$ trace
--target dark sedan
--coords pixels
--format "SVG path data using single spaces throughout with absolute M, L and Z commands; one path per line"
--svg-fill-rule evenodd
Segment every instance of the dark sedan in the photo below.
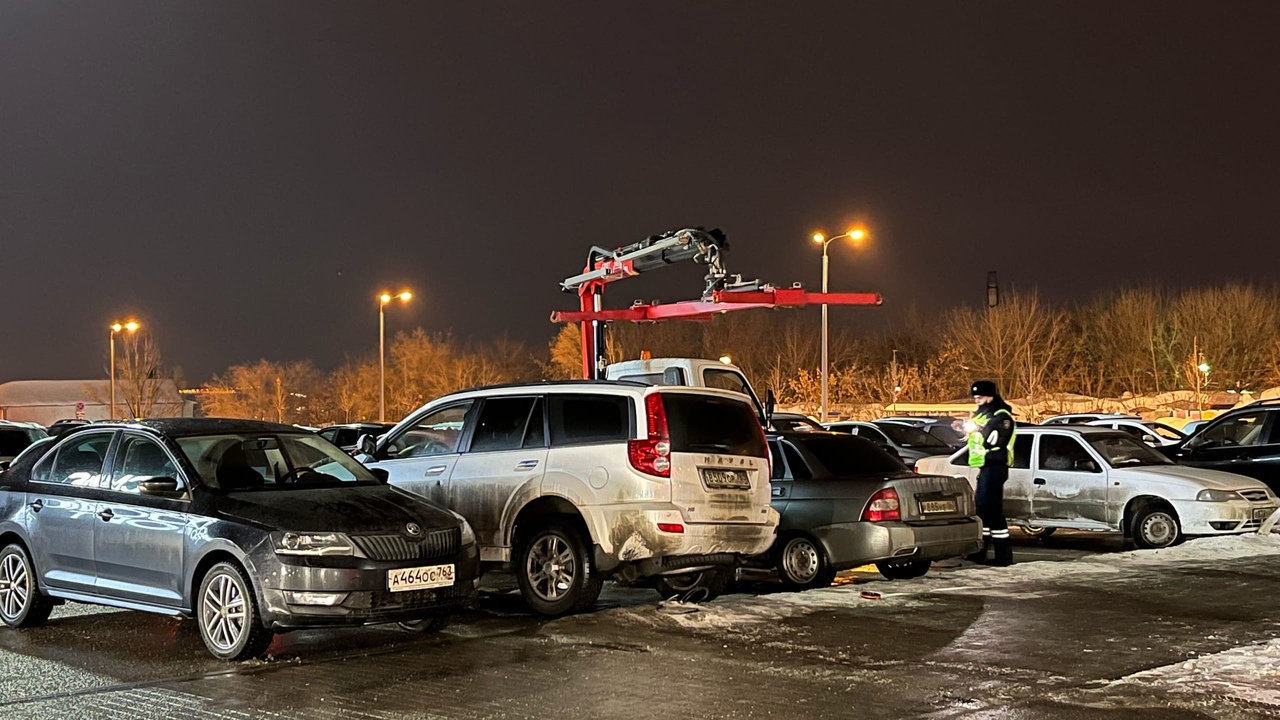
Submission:
M 411 629 L 434 629 L 474 597 L 479 568 L 474 533 L 459 515 L 391 486 L 324 439 L 294 427 L 254 421 L 178 418 L 123 425 L 94 425 L 73 431 L 46 451 L 23 454 L 0 478 L 0 620 L 14 628 L 43 624 L 55 603 L 71 600 L 195 618 L 204 644 L 213 655 L 229 661 L 263 654 L 275 633 L 301 628 L 401 622 Z
M 939 475 L 917 475 L 869 440 L 840 433 L 799 432 L 771 434 L 773 506 L 782 515 L 773 552 L 756 563 L 772 565 L 787 588 L 804 589 L 829 585 L 838 571 L 873 563 L 888 579 L 907 579 L 926 574 L 932 561 L 971 554 L 982 547 L 981 524 L 977 517 L 974 497 L 966 479 Z

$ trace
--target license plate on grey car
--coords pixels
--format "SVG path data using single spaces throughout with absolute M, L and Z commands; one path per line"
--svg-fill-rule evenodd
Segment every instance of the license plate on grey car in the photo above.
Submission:
M 1269 518 L 1271 514 L 1275 511 L 1275 508 L 1253 508 L 1252 519 L 1255 521 L 1262 522 Z
M 428 566 L 391 570 L 387 572 L 387 583 L 389 592 L 397 592 L 431 588 L 453 586 L 455 579 L 455 566 L 451 564 L 444 565 Z
M 739 470 L 708 468 L 702 468 L 700 472 L 705 486 L 710 489 L 750 489 L 750 484 L 746 471 Z
M 957 505 L 955 499 L 946 499 L 942 500 L 929 500 L 919 502 L 921 514 L 931 514 L 954 513 L 957 511 Z

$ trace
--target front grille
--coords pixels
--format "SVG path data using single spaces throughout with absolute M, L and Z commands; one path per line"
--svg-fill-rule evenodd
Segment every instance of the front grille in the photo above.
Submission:
M 1246 490 L 1238 491 L 1241 496 L 1252 502 L 1260 502 L 1267 501 L 1269 498 L 1267 491 L 1259 489 L 1255 490 Z
M 352 608 L 362 614 L 374 615 L 384 613 L 452 607 L 468 602 L 471 593 L 470 588 L 471 581 L 463 580 L 451 587 L 395 592 L 381 590 L 370 593 L 368 607 Z
M 455 528 L 428 532 L 419 539 L 413 539 L 403 535 L 372 535 L 356 536 L 352 538 L 359 549 L 369 558 L 378 561 L 404 561 L 449 556 L 457 553 L 460 542 L 460 531 Z

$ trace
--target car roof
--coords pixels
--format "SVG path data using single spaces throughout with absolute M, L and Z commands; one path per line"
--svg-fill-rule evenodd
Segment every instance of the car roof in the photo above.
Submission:
M 297 434 L 310 435 L 309 431 L 290 425 L 263 421 L 232 418 L 166 418 L 143 420 L 131 423 L 92 424 L 76 429 L 75 434 L 96 430 L 121 429 L 148 429 L 160 434 L 172 437 L 225 434 L 250 433 Z

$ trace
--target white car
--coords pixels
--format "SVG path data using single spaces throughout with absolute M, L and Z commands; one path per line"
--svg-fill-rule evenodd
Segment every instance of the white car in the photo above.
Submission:
M 1039 423 L 1041 425 L 1059 425 L 1086 424 L 1098 420 L 1116 420 L 1120 419 L 1141 420 L 1141 417 L 1119 414 L 1097 413 L 1074 413 L 1070 414 L 1059 415 L 1046 418 Z
M 432 401 L 406 418 L 374 443 L 369 435 L 361 439 L 357 458 L 370 467 L 388 472 L 390 484 L 429 498 L 465 517 L 477 533 L 483 570 L 512 570 L 528 605 L 542 615 L 556 616 L 583 610 L 596 602 L 604 578 L 654 585 L 665 597 L 700 587 L 712 595 L 721 592 L 741 561 L 769 550 L 775 538 L 780 514 L 771 507 L 770 458 L 763 430 L 748 396 L 723 390 L 584 381 L 508 385 L 457 392 Z
M 1004 509 L 1010 525 L 1022 527 L 1031 536 L 1045 536 L 1058 528 L 1122 532 L 1142 548 L 1168 547 L 1186 536 L 1218 535 L 1254 531 L 1280 505 L 1280 501 L 1262 482 L 1235 474 L 1178 465 L 1125 432 L 1087 426 L 1019 427 L 1014 446 L 1015 458 L 1004 493 Z M 949 456 L 929 457 L 917 463 L 918 473 L 964 476 L 975 486 L 978 469 L 969 467 L 966 449 Z
M 1154 447 L 1165 447 L 1179 444 L 1186 440 L 1187 436 L 1171 427 L 1158 423 L 1139 419 L 1121 418 L 1106 418 L 1088 422 L 1087 425 L 1119 430 L 1130 433 L 1149 446 Z

